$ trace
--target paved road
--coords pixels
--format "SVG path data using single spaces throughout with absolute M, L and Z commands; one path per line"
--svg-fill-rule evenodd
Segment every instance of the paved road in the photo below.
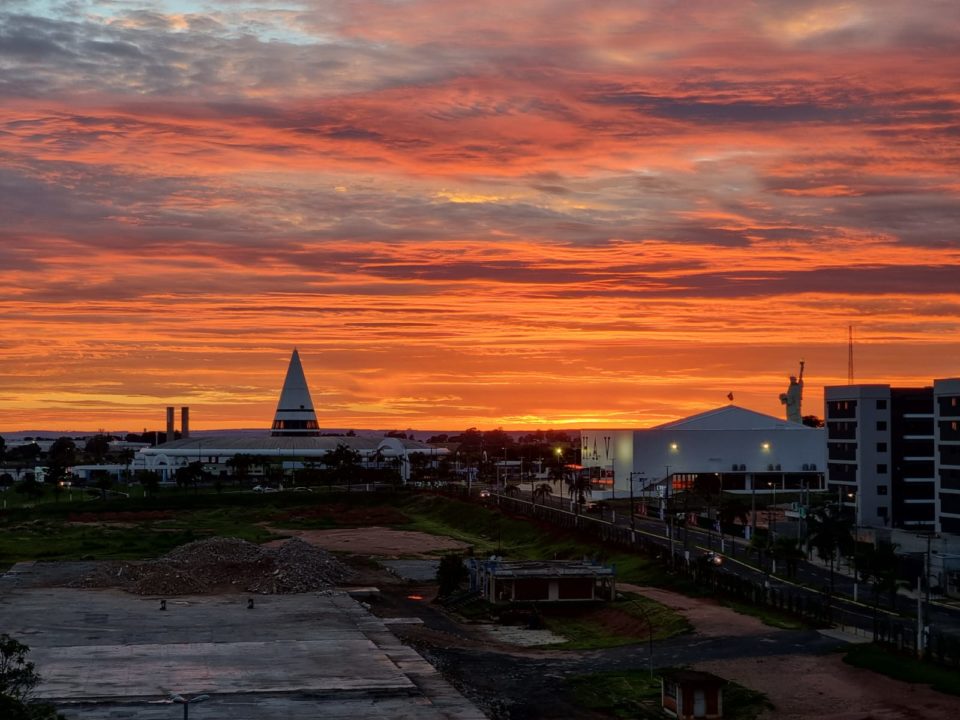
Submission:
M 759 567 L 745 539 L 726 536 L 723 540 L 725 561 L 721 571 L 756 582 L 767 582 L 772 587 L 789 587 L 798 593 L 805 593 L 812 597 L 822 597 L 831 585 L 831 570 L 816 562 L 798 562 L 796 576 L 789 578 L 770 574 Z M 872 594 L 868 586 L 861 584 L 858 602 L 853 600 L 854 578 L 835 569 L 831 602 L 835 617 L 844 624 L 857 627 L 866 632 L 872 632 L 875 614 L 880 619 L 896 619 L 903 615 L 903 622 L 916 617 L 917 598 L 902 593 L 897 596 L 896 613 L 889 610 L 889 597 L 881 598 L 881 607 L 875 609 L 872 604 Z M 635 532 L 667 550 L 671 548 L 681 562 L 685 548 L 689 550 L 691 560 L 712 551 L 720 551 L 721 539 L 719 534 L 688 526 L 673 529 L 674 537 L 671 543 L 667 524 L 659 519 L 637 516 L 633 519 Z M 927 623 L 946 630 L 960 632 L 960 608 L 935 600 L 924 611 Z M 585 522 L 604 522 L 626 529 L 630 527 L 630 517 L 623 514 L 617 515 L 613 521 L 609 511 L 602 516 L 595 513 L 584 513 Z M 569 512 L 569 500 L 554 496 L 537 502 L 564 512 Z M 521 491 L 513 500 L 529 502 L 529 491 Z M 494 494 L 487 502 L 495 505 L 498 497 Z

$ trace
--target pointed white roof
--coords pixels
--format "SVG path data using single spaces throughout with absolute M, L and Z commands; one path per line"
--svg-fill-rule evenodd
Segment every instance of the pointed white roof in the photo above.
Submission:
M 728 405 L 657 426 L 653 429 L 665 429 L 716 430 L 794 430 L 802 431 L 814 429 L 805 425 L 788 421 L 734 405 Z
M 272 436 L 307 436 L 320 434 L 312 400 L 297 349 L 294 348 L 289 364 L 272 426 Z

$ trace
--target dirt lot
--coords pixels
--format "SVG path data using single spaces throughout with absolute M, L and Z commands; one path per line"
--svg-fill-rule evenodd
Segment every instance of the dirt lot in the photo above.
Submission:
M 695 663 L 695 668 L 711 672 L 766 694 L 777 708 L 766 715 L 779 720 L 798 720 L 812 718 L 827 720 L 931 720 L 957 716 L 960 712 L 960 699 L 939 693 L 927 688 L 900 682 L 843 663 L 841 654 L 815 656 L 791 655 Z M 755 618 L 738 614 L 715 603 L 683 596 L 665 590 L 621 585 L 676 609 L 686 617 L 702 636 L 747 636 L 767 633 L 771 630 Z
M 392 582 L 380 586 L 390 596 L 384 599 L 378 611 L 387 614 L 420 616 L 424 626 L 395 627 L 495 718 L 589 718 L 598 716 L 575 709 L 558 690 L 558 679 L 575 672 L 590 672 L 621 663 L 622 651 L 595 651 L 587 654 L 558 651 L 531 651 L 490 645 L 425 602 L 406 599 L 412 587 Z M 766 694 L 776 707 L 765 715 L 771 720 L 799 720 L 818 717 L 828 720 L 939 720 L 960 715 L 960 699 L 938 693 L 926 687 L 913 686 L 843 664 L 841 654 L 751 655 L 740 658 L 692 662 L 694 667 L 709 671 Z M 621 585 L 621 589 L 638 592 L 677 610 L 689 620 L 699 637 L 745 642 L 746 647 L 759 646 L 778 631 L 711 601 L 691 598 L 656 588 Z M 409 556 L 464 547 L 462 543 L 419 533 L 377 528 L 353 530 L 306 531 L 294 533 L 327 549 L 366 555 Z M 429 600 L 430 588 L 421 586 L 415 589 Z M 704 642 L 691 637 L 691 646 Z M 642 664 L 642 654 L 633 662 Z
M 272 528 L 277 532 L 298 537 L 310 543 L 328 550 L 362 555 L 388 557 L 426 557 L 439 551 L 466 549 L 470 545 L 453 539 L 412 531 L 397 530 L 383 527 L 365 527 L 361 528 L 345 528 L 325 530 L 288 530 L 280 528 Z

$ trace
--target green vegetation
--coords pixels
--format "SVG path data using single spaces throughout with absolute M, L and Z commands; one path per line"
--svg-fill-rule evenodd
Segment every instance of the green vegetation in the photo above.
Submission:
M 215 495 L 184 496 L 171 494 L 160 499 L 117 499 L 45 506 L 6 512 L 0 518 L 0 570 L 15 562 L 28 560 L 133 559 L 156 557 L 186 542 L 215 535 L 231 536 L 261 543 L 277 536 L 261 525 L 261 521 L 277 513 L 277 505 L 264 503 L 263 499 L 249 494 L 219 497 Z M 276 497 L 282 504 L 283 498 L 279 493 Z
M 562 607 L 545 609 L 543 618 L 546 628 L 567 639 L 567 644 L 549 646 L 558 649 L 582 650 L 607 648 L 648 642 L 650 634 L 648 622 L 653 626 L 653 640 L 661 640 L 690 631 L 691 627 L 684 617 L 675 611 L 657 602 L 628 592 L 612 603 L 567 609 Z
M 0 716 L 7 720 L 60 720 L 63 716 L 58 714 L 53 706 L 47 703 L 33 701 L 31 694 L 42 678 L 36 671 L 34 663 L 26 659 L 30 648 L 4 633 L 0 635 Z
M 659 674 L 651 678 L 647 671 L 639 670 L 607 672 L 576 676 L 567 681 L 567 688 L 577 704 L 586 709 L 620 718 L 660 718 L 664 716 L 660 708 L 661 698 L 661 683 Z M 765 695 L 730 682 L 724 689 L 723 704 L 725 720 L 755 720 L 764 710 L 774 708 Z
M 874 644 L 864 644 L 855 646 L 845 654 L 844 663 L 870 670 L 889 677 L 909 683 L 929 685 L 935 690 L 943 693 L 960 696 L 960 672 L 921 661 L 886 649 Z
M 645 584 L 661 584 L 664 572 L 659 564 L 641 555 L 609 550 L 596 543 L 585 542 L 565 531 L 561 531 L 549 526 L 540 526 L 527 519 L 517 519 L 503 514 L 497 509 L 431 495 L 415 495 L 406 499 L 401 508 L 412 521 L 406 528 L 451 537 L 473 545 L 475 553 L 482 556 L 497 553 L 512 559 L 578 559 L 589 558 L 616 567 L 618 581 Z

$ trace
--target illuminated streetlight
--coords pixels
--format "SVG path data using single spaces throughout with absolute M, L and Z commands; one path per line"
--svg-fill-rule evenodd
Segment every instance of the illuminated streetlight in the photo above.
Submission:
M 186 698 L 176 693 L 170 692 L 167 699 L 159 701 L 151 701 L 152 704 L 158 703 L 163 704 L 179 704 L 183 705 L 183 716 L 184 720 L 188 720 L 189 714 L 189 705 L 203 702 L 211 697 L 207 694 L 198 695 L 191 698 Z
M 190 704 L 202 702 L 209 699 L 209 695 L 204 694 L 204 695 L 195 696 L 189 699 L 184 698 L 178 695 L 173 698 L 174 702 L 183 705 L 184 715 L 183 714 L 184 720 L 188 720 L 188 709 Z

